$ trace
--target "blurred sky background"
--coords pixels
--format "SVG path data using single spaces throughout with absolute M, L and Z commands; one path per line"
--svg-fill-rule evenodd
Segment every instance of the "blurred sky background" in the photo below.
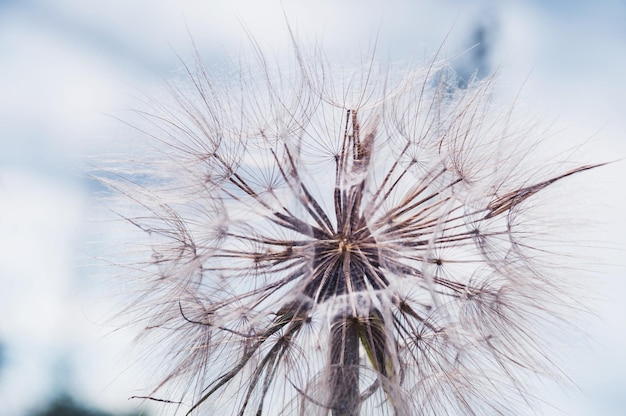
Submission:
M 92 276 L 103 273 L 88 261 L 89 245 L 104 238 L 90 218 L 97 216 L 96 185 L 83 174 L 84 160 L 115 144 L 123 147 L 125 139 L 116 122 L 105 115 L 128 108 L 133 93 L 153 90 L 181 69 L 176 53 L 190 57 L 190 33 L 208 64 L 217 65 L 228 56 L 235 58 L 247 42 L 244 27 L 263 45 L 279 50 L 289 45 L 284 15 L 303 39 L 319 41 L 331 58 L 350 50 L 369 50 L 377 37 L 378 56 L 395 61 L 429 59 L 447 36 L 444 55 L 456 56 L 465 51 L 454 63 L 459 74 L 483 76 L 498 68 L 498 92 L 512 98 L 522 89 L 522 104 L 534 114 L 556 121 L 572 144 L 591 139 L 588 154 L 595 161 L 623 159 L 626 155 L 626 0 L 431 1 L 305 0 L 290 1 L 234 0 L 213 1 L 115 0 L 100 2 L 89 0 L 0 0 L 0 415 L 25 416 L 65 391 L 78 400 L 111 412 L 133 411 L 139 403 L 127 399 L 147 385 L 145 376 L 133 365 L 125 349 L 133 335 L 108 325 L 103 318 L 115 308 Z M 596 309 L 599 319 L 587 328 L 589 337 L 574 353 L 567 371 L 578 388 L 565 392 L 546 386 L 557 407 L 544 406 L 545 415 L 609 416 L 626 415 L 626 243 L 625 160 L 576 180 L 589 180 L 600 190 L 598 234 L 594 238 L 606 243 L 606 265 L 594 288 L 599 294 Z

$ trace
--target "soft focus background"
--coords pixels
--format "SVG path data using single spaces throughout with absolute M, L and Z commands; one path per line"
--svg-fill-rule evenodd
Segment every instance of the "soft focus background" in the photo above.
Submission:
M 461 75 L 482 77 L 498 69 L 498 93 L 509 98 L 522 91 L 521 101 L 530 113 L 558 123 L 561 139 L 576 144 L 587 140 L 586 155 L 595 161 L 616 160 L 626 157 L 626 2 L 622 0 L 416 1 L 320 0 L 314 1 L 202 0 L 111 0 L 103 3 L 89 0 L 0 0 L 0 415 L 107 415 L 156 414 L 155 409 L 127 399 L 149 383 L 126 349 L 133 334 L 116 330 L 107 319 L 115 308 L 95 276 L 103 273 L 90 257 L 103 238 L 100 225 L 89 220 L 96 216 L 98 186 L 83 173 L 84 161 L 114 144 L 124 147 L 125 137 L 117 122 L 105 114 L 115 114 L 129 106 L 129 97 L 139 91 L 152 91 L 181 69 L 176 54 L 190 56 L 190 34 L 210 66 L 237 57 L 249 31 L 261 45 L 280 50 L 288 47 L 285 14 L 302 39 L 319 41 L 331 57 L 376 46 L 380 57 L 395 61 L 428 59 L 446 39 L 443 56 L 456 57 L 454 66 Z M 593 237 L 603 243 L 601 275 L 595 282 L 597 321 L 587 327 L 588 337 L 569 357 L 567 370 L 577 388 L 564 391 L 548 387 L 546 394 L 557 407 L 544 406 L 545 415 L 606 416 L 626 415 L 626 245 L 625 196 L 626 160 L 577 179 L 601 190 L 595 202 L 598 231 Z

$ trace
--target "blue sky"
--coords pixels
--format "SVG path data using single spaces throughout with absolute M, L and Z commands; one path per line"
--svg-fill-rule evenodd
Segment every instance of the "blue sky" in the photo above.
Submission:
M 82 159 L 116 146 L 125 147 L 126 138 L 113 120 L 103 115 L 127 108 L 134 92 L 158 90 L 162 78 L 172 77 L 180 66 L 174 52 L 189 56 L 189 32 L 209 64 L 216 65 L 228 56 L 236 60 L 249 30 L 262 45 L 282 50 L 288 46 L 283 11 L 303 39 L 317 39 L 331 58 L 370 49 L 375 39 L 379 55 L 394 61 L 428 59 L 446 38 L 444 56 L 455 57 L 459 72 L 478 66 L 484 69 L 499 68 L 497 89 L 505 101 L 519 94 L 527 112 L 556 124 L 560 140 L 586 144 L 584 155 L 592 160 L 614 160 L 626 157 L 626 115 L 623 102 L 626 95 L 626 1 L 438 1 L 354 1 L 284 2 L 232 1 L 121 1 L 0 1 L 0 347 L 0 399 L 7 414 L 19 415 L 54 393 L 54 383 L 63 382 L 81 398 L 103 407 L 122 409 L 134 406 L 126 400 L 146 376 L 127 359 L 126 345 L 132 334 L 115 330 L 103 320 L 115 307 L 103 293 L 97 267 L 85 255 L 92 245 L 105 246 L 99 226 L 90 221 L 98 212 L 91 185 L 81 173 Z M 624 161 L 589 176 L 601 199 L 588 209 L 599 216 L 595 239 L 604 242 L 602 277 L 595 282 L 598 320 L 589 326 L 589 340 L 576 350 L 567 370 L 580 389 L 564 393 L 550 387 L 550 394 L 562 412 L 546 407 L 546 415 L 622 415 L 626 406 L 626 338 L 625 220 Z M 480 38 L 487 50 L 469 49 Z

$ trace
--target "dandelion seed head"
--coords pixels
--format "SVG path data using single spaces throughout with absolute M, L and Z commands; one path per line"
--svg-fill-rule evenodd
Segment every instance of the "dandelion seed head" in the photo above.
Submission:
M 510 414 L 537 401 L 526 380 L 534 376 L 553 377 L 557 372 L 548 344 L 567 320 L 568 289 L 551 262 L 542 262 L 541 235 L 555 230 L 541 215 L 533 217 L 534 201 L 549 189 L 594 165 L 573 166 L 555 173 L 528 163 L 530 151 L 543 140 L 515 127 L 510 112 L 495 110 L 491 101 L 492 80 L 474 81 L 466 88 L 453 87 L 446 64 L 432 63 L 424 69 L 394 71 L 371 58 L 358 70 L 335 69 L 325 60 L 309 59 L 296 47 L 295 64 L 277 67 L 256 48 L 258 70 L 241 66 L 223 86 L 201 65 L 185 66 L 191 87 L 171 87 L 171 102 L 153 102 L 151 112 L 138 112 L 156 155 L 146 167 L 136 168 L 149 178 L 143 183 L 120 179 L 111 185 L 144 211 L 128 220 L 150 238 L 137 309 L 147 333 L 157 334 L 163 348 L 162 379 L 149 396 L 172 395 L 184 415 L 223 410 L 233 414 L 380 415 Z

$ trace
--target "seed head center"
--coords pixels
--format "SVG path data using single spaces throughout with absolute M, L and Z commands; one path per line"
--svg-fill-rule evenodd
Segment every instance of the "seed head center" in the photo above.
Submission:
M 370 289 L 383 289 L 389 284 L 380 268 L 380 255 L 375 241 L 368 229 L 364 228 L 355 233 L 338 233 L 329 238 L 316 241 L 312 267 L 312 274 L 307 276 L 307 283 L 304 289 L 304 294 L 314 299 L 316 303 L 321 303 L 333 297 L 360 292 Z
M 351 240 L 345 237 L 339 237 L 338 242 L 338 250 L 340 254 L 344 254 L 353 250 L 357 246 Z

